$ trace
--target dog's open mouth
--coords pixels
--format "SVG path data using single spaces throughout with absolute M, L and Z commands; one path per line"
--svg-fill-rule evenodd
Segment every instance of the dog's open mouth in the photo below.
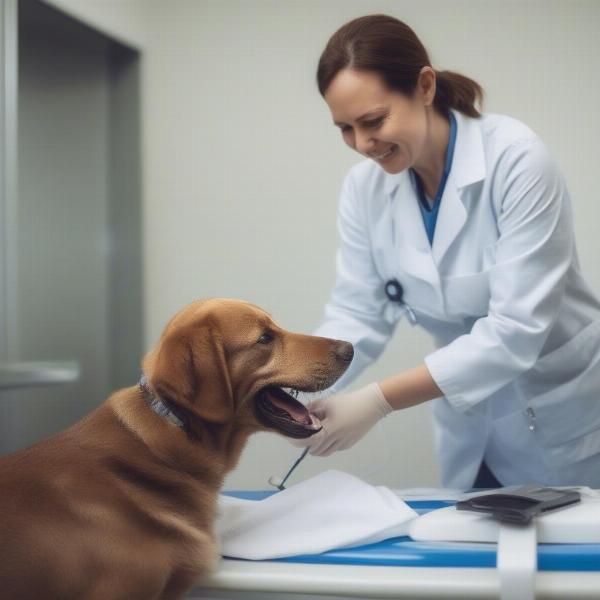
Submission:
M 276 429 L 286 436 L 294 438 L 308 438 L 322 429 L 319 419 L 310 413 L 304 405 L 282 389 L 277 387 L 267 387 L 260 391 L 255 399 L 256 412 L 258 417 L 264 425 Z

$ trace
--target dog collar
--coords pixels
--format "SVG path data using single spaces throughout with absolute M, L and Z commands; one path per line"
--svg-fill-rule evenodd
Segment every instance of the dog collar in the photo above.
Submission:
M 153 393 L 148 384 L 146 376 L 142 375 L 138 384 L 143 393 L 147 403 L 154 412 L 161 417 L 165 418 L 172 423 L 185 430 L 187 429 L 184 423 L 167 404 L 167 403 Z

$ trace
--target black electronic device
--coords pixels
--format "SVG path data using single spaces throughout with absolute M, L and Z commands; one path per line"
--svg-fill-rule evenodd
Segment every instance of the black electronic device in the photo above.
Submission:
M 580 494 L 576 490 L 568 489 L 557 489 L 531 484 L 494 493 L 487 493 L 457 502 L 456 509 L 490 513 L 496 520 L 519 524 L 528 524 L 535 515 L 573 504 L 580 501 Z

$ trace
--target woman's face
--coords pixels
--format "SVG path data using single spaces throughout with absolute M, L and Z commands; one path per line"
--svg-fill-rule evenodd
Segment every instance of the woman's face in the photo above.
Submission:
M 346 68 L 338 72 L 325 93 L 325 99 L 330 109 L 335 125 L 339 127 L 346 144 L 364 156 L 374 159 L 388 173 L 398 173 L 416 164 L 423 152 L 428 133 L 427 106 L 431 105 L 435 91 L 435 76 L 429 67 L 422 70 L 418 85 L 412 98 L 398 92 L 389 90 L 382 79 L 377 73 Z

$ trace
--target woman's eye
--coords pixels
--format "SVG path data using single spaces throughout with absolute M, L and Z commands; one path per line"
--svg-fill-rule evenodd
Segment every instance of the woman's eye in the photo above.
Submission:
M 375 128 L 379 126 L 383 121 L 383 117 L 381 117 L 376 119 L 363 122 L 364 126 L 368 128 Z
M 268 344 L 272 342 L 274 338 L 273 337 L 270 333 L 263 333 L 259 339 L 258 342 L 260 344 Z

